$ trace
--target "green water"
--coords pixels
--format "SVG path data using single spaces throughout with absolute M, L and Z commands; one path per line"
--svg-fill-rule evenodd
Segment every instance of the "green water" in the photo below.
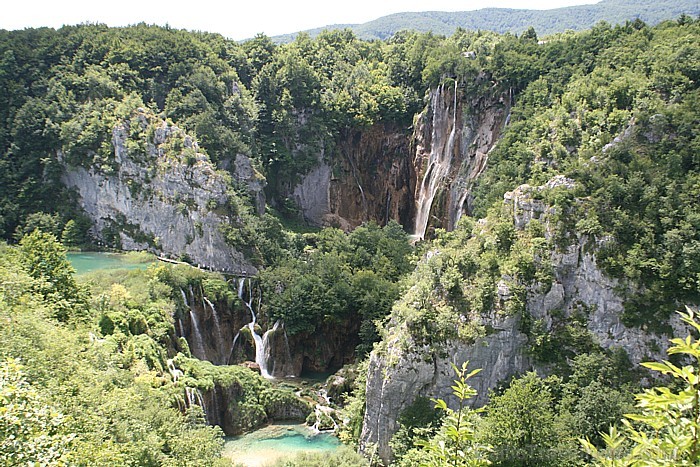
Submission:
M 154 262 L 153 256 L 149 261 L 147 256 L 140 254 L 135 255 L 118 253 L 92 252 L 68 252 L 67 257 L 75 269 L 78 275 L 100 270 L 121 269 L 145 269 Z
M 330 452 L 336 450 L 340 445 L 339 440 L 330 434 L 316 434 L 304 425 L 290 424 L 275 424 L 263 428 L 252 433 L 237 437 L 227 437 L 222 456 L 234 462 L 249 467 L 261 467 L 271 465 L 277 460 L 303 452 Z

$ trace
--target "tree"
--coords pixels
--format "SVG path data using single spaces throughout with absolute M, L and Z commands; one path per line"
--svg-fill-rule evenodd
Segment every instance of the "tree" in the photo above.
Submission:
M 512 381 L 510 386 L 502 395 L 493 395 L 487 409 L 487 415 L 481 431 L 483 438 L 494 446 L 494 465 L 510 466 L 570 465 L 570 458 L 575 449 L 563 425 L 557 417 L 554 410 L 554 400 L 549 385 L 534 372 L 530 372 L 522 377 Z
M 622 431 L 613 428 L 606 434 L 602 435 L 607 449 L 601 452 L 588 439 L 580 441 L 585 452 L 593 458 L 596 465 L 604 466 L 655 465 L 682 466 L 698 465 L 700 461 L 700 339 L 689 334 L 685 339 L 677 338 L 669 340 L 674 345 L 668 349 L 668 355 L 676 355 L 687 359 L 688 365 L 679 366 L 669 361 L 641 363 L 644 367 L 671 376 L 679 389 L 675 390 L 665 386 L 648 389 L 636 396 L 641 414 L 627 414 Z M 682 320 L 696 331 L 700 333 L 700 324 L 695 313 L 688 307 L 686 313 L 679 313 Z
M 87 306 L 85 292 L 76 282 L 74 276 L 75 271 L 66 257 L 66 250 L 58 241 L 54 235 L 36 230 L 22 238 L 19 249 L 20 257 L 20 262 L 31 277 L 38 280 L 38 292 L 48 301 L 54 305 L 54 317 L 64 322 L 83 314 Z
M 26 379 L 18 360 L 8 359 L 0 363 L 0 460 L 0 465 L 6 466 L 17 465 L 64 465 L 60 461 L 74 437 L 70 434 L 61 434 L 60 429 L 65 417 L 43 401 L 39 395 Z
M 68 246 L 77 246 L 82 244 L 85 240 L 85 236 L 84 232 L 72 218 L 66 224 L 63 230 L 61 239 L 64 244 Z

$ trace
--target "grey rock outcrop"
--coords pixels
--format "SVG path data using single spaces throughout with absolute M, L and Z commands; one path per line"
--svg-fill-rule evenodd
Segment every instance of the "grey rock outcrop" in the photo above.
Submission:
M 453 364 L 458 366 L 469 360 L 469 368 L 482 368 L 481 372 L 469 381 L 478 392 L 478 396 L 470 401 L 478 406 L 486 403 L 488 391 L 500 381 L 530 368 L 530 362 L 525 352 L 527 337 L 519 331 L 519 319 L 515 317 L 502 317 L 494 314 L 485 318 L 493 328 L 493 332 L 468 344 L 456 341 L 448 342 L 443 350 L 436 350 L 427 346 L 406 353 L 396 341 L 387 343 L 387 354 L 371 353 L 366 390 L 366 408 L 361 436 L 360 450 L 367 453 L 376 452 L 387 463 L 391 458 L 390 439 L 397 430 L 399 415 L 415 401 L 416 397 L 442 398 L 454 407 L 456 403 L 451 388 L 454 378 Z
M 220 227 L 237 221 L 227 210 L 229 184 L 226 173 L 217 171 L 205 154 L 199 153 L 197 143 L 176 127 L 158 121 L 144 110 L 140 110 L 132 120 L 116 126 L 113 130 L 112 141 L 116 169 L 111 173 L 106 173 L 94 167 L 66 166 L 63 183 L 77 191 L 81 207 L 94 222 L 93 236 L 104 241 L 107 234 L 118 235 L 121 249 L 130 250 L 148 249 L 158 254 L 176 258 L 186 254 L 192 262 L 214 270 L 244 274 L 256 273 L 256 269 L 244 256 L 226 243 Z M 144 154 L 130 149 L 130 125 L 150 126 L 155 127 Z M 173 148 L 178 146 L 182 149 L 176 152 Z M 242 160 L 236 167 L 245 165 Z
M 487 333 L 473 342 L 451 341 L 441 350 L 417 346 L 403 323 L 395 323 L 384 343 L 371 354 L 366 389 L 366 408 L 360 442 L 361 451 L 368 453 L 375 452 L 387 463 L 392 457 L 389 441 L 398 428 L 397 419 L 419 396 L 445 399 L 453 408 L 457 402 L 451 395 L 451 385 L 455 375 L 450 364 L 459 365 L 469 360 L 469 367 L 483 370 L 469 381 L 479 394 L 469 402 L 479 406 L 486 403 L 489 390 L 508 378 L 532 369 L 544 374 L 548 368 L 530 358 L 528 336 L 521 332 L 521 315 L 505 316 L 496 311 L 479 318 Z M 651 359 L 661 359 L 668 345 L 668 337 L 655 335 L 641 329 L 628 327 L 622 322 L 627 285 L 605 275 L 596 263 L 594 252 L 597 244 L 585 236 L 577 236 L 565 250 L 552 249 L 547 256 L 539 259 L 552 264 L 552 284 L 530 284 L 526 290 L 525 316 L 532 320 L 539 320 L 548 332 L 556 323 L 583 316 L 586 328 L 594 344 L 606 349 L 623 348 L 634 364 Z M 551 217 L 556 211 L 541 200 L 533 199 L 533 194 L 548 188 L 572 189 L 573 181 L 560 177 L 541 187 L 522 186 L 504 196 L 504 202 L 512 207 L 514 226 L 522 230 L 534 219 L 539 219 L 545 227 L 547 236 L 551 236 Z M 510 299 L 509 279 L 505 276 L 497 285 L 496 293 L 501 301 Z M 679 336 L 684 331 L 675 317 L 669 322 Z

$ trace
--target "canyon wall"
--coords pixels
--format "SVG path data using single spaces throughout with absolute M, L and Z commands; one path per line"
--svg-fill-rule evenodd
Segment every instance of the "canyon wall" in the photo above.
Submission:
M 299 208 L 305 220 L 313 225 L 338 227 L 348 231 L 370 220 L 382 225 L 393 219 L 407 226 L 412 221 L 413 211 L 412 195 L 414 175 L 409 150 L 409 132 L 391 124 L 376 124 L 365 129 L 348 129 L 337 137 L 336 148 L 332 155 L 319 154 L 318 165 L 301 178 L 289 195 Z
M 362 129 L 350 129 L 337 136 L 335 153 L 319 154 L 318 165 L 301 178 L 288 195 L 298 206 L 305 220 L 315 225 L 334 226 L 349 230 L 367 221 L 374 221 L 382 225 L 393 219 L 420 238 L 424 237 L 429 226 L 453 230 L 463 212 L 469 212 L 471 188 L 486 166 L 489 152 L 496 142 L 506 122 L 510 108 L 510 97 L 496 92 L 478 97 L 468 95 L 459 87 L 442 85 L 427 94 L 425 109 L 415 117 L 413 129 L 404 129 L 392 124 L 378 124 Z
M 113 130 L 111 143 L 114 151 L 114 167 L 109 171 L 92 167 L 73 166 L 65 164 L 64 183 L 78 193 L 80 206 L 95 224 L 91 232 L 95 238 L 125 250 L 149 250 L 161 255 L 177 258 L 185 256 L 193 263 L 215 270 L 240 274 L 255 274 L 257 269 L 241 254 L 227 244 L 219 226 L 237 222 L 235 215 L 228 209 L 230 184 L 227 173 L 217 171 L 206 155 L 199 153 L 197 143 L 178 128 L 156 120 L 142 108 L 132 120 L 118 125 Z M 240 182 L 248 184 L 255 200 L 262 195 L 262 186 L 245 156 L 238 156 L 235 165 Z M 138 144 L 131 136 L 133 126 L 140 126 L 145 130 L 150 126 L 155 126 L 152 138 L 145 143 L 145 150 L 137 150 Z

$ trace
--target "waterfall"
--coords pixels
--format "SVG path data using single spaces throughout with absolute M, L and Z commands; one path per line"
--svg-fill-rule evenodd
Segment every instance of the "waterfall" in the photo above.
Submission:
M 189 307 L 187 297 L 185 292 L 182 288 L 178 289 L 180 290 L 184 305 L 188 307 Z
M 262 376 L 269 379 L 272 376 L 268 373 L 267 368 L 263 338 L 255 332 L 255 321 L 251 321 L 248 325 L 254 340 L 255 344 L 255 361 L 258 365 Z
M 264 334 L 262 338 L 263 360 L 264 358 L 266 365 L 269 356 L 268 353 L 270 347 L 269 342 L 270 336 L 275 333 L 278 329 L 282 321 L 278 320 L 274 324 L 272 329 L 268 329 Z M 276 363 L 277 362 L 273 361 L 272 374 L 274 374 L 276 369 Z M 262 367 L 261 370 L 262 373 Z
M 218 339 L 218 343 L 220 343 L 223 348 L 223 340 L 221 328 L 220 318 L 217 313 L 217 311 L 213 303 L 203 294 L 203 302 L 211 308 L 214 323 Z M 222 356 L 222 360 L 225 359 L 225 352 Z M 227 363 L 224 360 L 222 363 L 223 364 Z
M 231 364 L 231 361 L 233 357 L 233 353 L 238 339 L 239 339 L 240 335 L 240 331 L 238 332 L 237 332 L 232 341 L 231 349 L 229 353 L 228 362 L 227 360 L 226 364 Z
M 189 308 L 189 314 L 192 327 L 191 346 L 191 353 L 196 357 L 200 359 L 206 359 L 206 351 L 204 347 L 204 341 L 200 326 L 195 312 L 192 306 L 189 305 L 187 295 L 183 289 L 180 289 L 184 304 Z M 190 286 L 190 291 L 194 297 L 191 287 Z
M 196 405 L 200 406 L 204 412 L 206 417 L 206 409 L 204 401 L 201 393 L 198 388 L 185 387 L 186 403 L 187 408 L 190 408 Z
M 323 402 L 316 404 L 314 411 L 316 420 L 312 427 L 316 432 L 327 431 L 338 431 L 338 424 L 334 418 L 335 410 L 330 405 L 330 400 L 325 389 L 320 389 L 317 393 Z M 324 419 L 328 419 L 332 422 L 333 426 L 330 430 L 326 427 L 325 431 L 322 426 Z
M 359 190 L 361 196 L 363 208 L 365 211 L 366 218 L 369 214 L 368 205 L 363 187 L 361 185 L 359 177 L 357 175 L 357 170 L 351 155 L 349 153 L 347 157 L 352 169 L 352 173 Z
M 452 127 L 447 142 L 443 144 L 443 130 L 445 115 L 448 108 L 443 108 L 443 102 L 442 95 L 444 91 L 444 85 L 440 86 L 432 103 L 433 107 L 432 137 L 431 150 L 426 171 L 421 183 L 418 201 L 414 233 L 416 238 L 423 239 L 425 235 L 434 198 L 442 182 L 450 170 L 454 149 L 457 126 L 457 82 L 455 81 L 452 118 Z
M 457 224 L 461 217 L 463 212 L 463 207 L 467 197 L 470 193 L 466 189 L 455 206 L 454 212 L 451 215 L 451 228 L 456 228 Z
M 191 308 L 189 312 L 192 325 L 193 334 L 192 338 L 193 350 L 194 352 L 196 349 L 198 355 L 193 355 L 202 360 L 206 359 L 206 352 L 203 344 L 204 340 L 203 337 L 196 314 Z
M 238 285 L 238 296 L 241 300 L 243 299 L 243 295 L 245 282 L 245 278 L 239 278 Z
M 175 326 L 176 336 L 179 337 L 184 337 L 184 333 L 183 326 L 181 318 L 177 318 L 175 321 Z
M 168 359 L 166 363 L 167 363 L 167 367 L 169 372 L 170 373 L 173 380 L 173 383 L 177 383 L 182 376 L 184 375 L 182 371 L 175 366 L 173 359 Z
M 245 279 L 241 277 L 239 284 L 239 297 L 245 304 L 251 313 L 252 321 L 247 325 L 253 338 L 255 346 L 255 361 L 258 365 L 262 376 L 271 380 L 272 376 L 268 373 L 267 364 L 265 340 L 255 331 L 255 326 L 257 319 L 253 306 L 253 291 L 251 286 L 250 279 L 248 279 L 249 299 L 247 302 L 243 299 L 244 289 L 241 285 Z M 273 331 L 276 329 L 277 323 L 276 323 Z

